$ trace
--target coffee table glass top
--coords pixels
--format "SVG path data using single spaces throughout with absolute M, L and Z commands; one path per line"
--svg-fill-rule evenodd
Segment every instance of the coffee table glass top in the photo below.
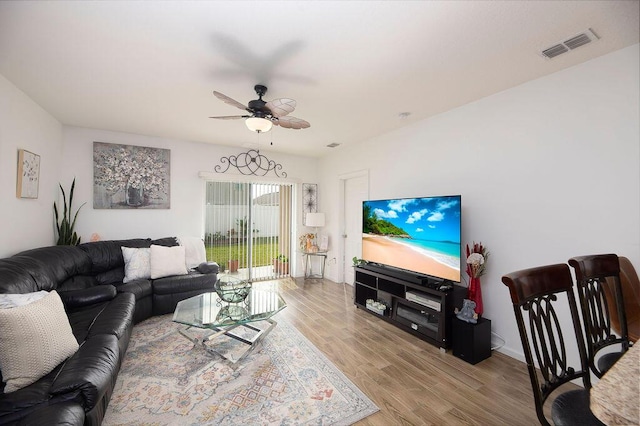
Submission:
M 268 319 L 287 306 L 277 290 L 267 286 L 263 287 L 258 284 L 252 287 L 250 292 L 244 302 L 231 303 L 221 300 L 216 292 L 206 293 L 178 302 L 172 321 L 190 326 L 214 329 L 220 327 L 238 325 Z

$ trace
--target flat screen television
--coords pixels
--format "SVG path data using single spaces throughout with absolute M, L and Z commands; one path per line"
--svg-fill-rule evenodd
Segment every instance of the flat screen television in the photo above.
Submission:
M 461 279 L 461 195 L 443 196 L 363 201 L 362 260 L 427 275 L 459 283 Z

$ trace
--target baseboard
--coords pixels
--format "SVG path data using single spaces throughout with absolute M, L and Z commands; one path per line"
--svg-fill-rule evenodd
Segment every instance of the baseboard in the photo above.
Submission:
M 523 352 L 519 351 L 516 351 L 508 347 L 504 346 L 503 347 L 497 350 L 499 352 L 510 357 L 520 361 L 524 363 L 526 363 L 526 361 Z

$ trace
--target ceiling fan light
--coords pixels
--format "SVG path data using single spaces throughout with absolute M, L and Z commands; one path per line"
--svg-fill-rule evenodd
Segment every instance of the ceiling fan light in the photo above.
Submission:
M 270 131 L 273 125 L 271 121 L 267 119 L 258 117 L 250 117 L 245 120 L 245 123 L 248 129 L 255 132 L 260 133 L 266 132 Z

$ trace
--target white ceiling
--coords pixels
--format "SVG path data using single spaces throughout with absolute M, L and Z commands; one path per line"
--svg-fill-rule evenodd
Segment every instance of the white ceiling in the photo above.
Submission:
M 506 89 L 639 42 L 639 1 L 338 1 L 220 1 L 216 2 L 122 1 L 89 2 L 73 1 L 0 1 L 0 72 L 63 124 L 217 144 L 243 146 L 259 143 L 258 147 L 302 155 L 319 156 L 332 151 L 326 144 L 359 142 Z M 268 85 L 267 100 L 289 96 L 299 103 L 292 115 L 310 121 L 310 129 L 296 130 L 277 128 L 261 136 L 248 131 L 242 121 L 211 120 L 208 116 L 243 114 L 240 110 L 215 99 L 213 89 L 244 103 L 256 98 L 253 87 L 257 82 Z M 590 28 L 599 36 L 600 40 L 547 61 L 538 51 Z M 412 113 L 402 121 L 400 112 Z

